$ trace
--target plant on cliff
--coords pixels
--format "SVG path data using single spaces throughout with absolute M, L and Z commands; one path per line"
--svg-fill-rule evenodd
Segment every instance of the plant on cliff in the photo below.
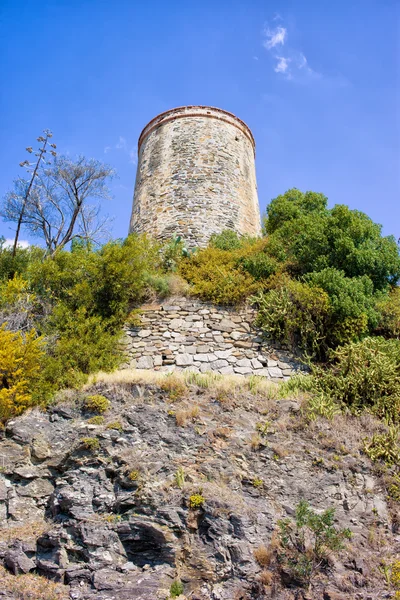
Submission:
M 4 325 L 0 327 L 0 423 L 4 423 L 8 419 L 20 414 L 25 410 L 41 402 L 40 391 L 41 367 L 44 359 L 43 340 L 37 336 L 35 331 L 31 331 L 24 335 L 19 332 L 9 332 Z
M 312 510 L 306 501 L 301 500 L 296 508 L 295 520 L 283 519 L 278 522 L 280 546 L 278 553 L 278 560 L 281 570 L 285 572 L 286 578 L 297 583 L 308 587 L 314 575 L 326 566 L 329 557 L 343 549 L 345 541 L 351 539 L 351 531 L 347 529 L 337 529 L 334 525 L 335 510 L 330 508 L 319 514 Z

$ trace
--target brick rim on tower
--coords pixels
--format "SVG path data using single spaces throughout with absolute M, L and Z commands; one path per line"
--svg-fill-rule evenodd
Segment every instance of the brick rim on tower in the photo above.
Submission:
M 160 126 L 164 124 L 180 118 L 199 117 L 213 118 L 231 124 L 237 128 L 248 138 L 252 145 L 255 157 L 255 141 L 250 128 L 246 123 L 234 114 L 228 111 L 216 107 L 199 105 L 189 105 L 174 108 L 163 112 L 154 117 L 143 129 L 138 140 L 138 153 L 139 155 L 141 146 L 145 138 L 153 131 Z M 204 112 L 189 112 L 196 111 L 206 111 Z

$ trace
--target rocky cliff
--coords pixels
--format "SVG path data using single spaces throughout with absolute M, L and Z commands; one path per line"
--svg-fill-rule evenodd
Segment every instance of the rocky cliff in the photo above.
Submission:
M 372 417 L 337 416 L 333 421 L 305 419 L 299 398 L 278 399 L 277 384 L 243 379 L 214 379 L 207 375 L 170 376 L 151 380 L 151 376 L 127 371 L 99 381 L 82 391 L 67 393 L 45 412 L 35 410 L 9 423 L 0 442 L 0 556 L 1 598 L 69 598 L 77 600 L 158 600 L 176 596 L 193 600 L 287 599 L 300 598 L 332 600 L 389 598 L 382 569 L 400 550 L 396 513 L 390 508 L 369 460 L 361 454 L 362 438 L 381 427 Z M 280 518 L 292 518 L 298 502 L 304 498 L 317 513 L 334 506 L 337 527 L 349 527 L 353 536 L 344 550 L 333 554 L 314 574 L 307 590 L 278 563 L 277 523 Z M 111 403 L 101 417 L 86 399 L 101 393 Z

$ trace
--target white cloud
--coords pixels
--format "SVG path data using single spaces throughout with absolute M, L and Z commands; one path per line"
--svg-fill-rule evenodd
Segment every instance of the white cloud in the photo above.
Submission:
M 276 56 L 277 61 L 278 61 L 274 69 L 274 71 L 278 73 L 282 73 L 286 74 L 288 72 L 289 64 L 291 60 L 292 59 L 279 56 Z
M 30 244 L 29 243 L 27 240 L 19 240 L 18 243 L 18 247 L 23 248 L 28 248 Z M 13 247 L 14 243 L 14 239 L 7 238 L 5 241 L 4 246 L 4 247 L 9 248 Z
M 110 146 L 106 146 L 104 149 L 104 153 L 106 154 L 113 148 Z
M 127 147 L 127 143 L 125 138 L 121 136 L 119 136 L 119 140 L 116 145 L 115 148 L 117 149 L 121 149 L 126 150 Z
M 287 29 L 283 27 L 279 26 L 272 30 L 268 27 L 266 27 L 263 32 L 266 39 L 264 40 L 263 45 L 268 51 L 278 45 L 284 45 L 287 35 Z
M 301 83 L 306 83 L 312 80 L 322 79 L 322 75 L 312 69 L 309 65 L 306 57 L 303 52 L 289 46 L 285 46 L 284 56 L 277 54 L 278 46 L 282 47 L 286 44 L 288 37 L 288 33 L 287 28 L 280 25 L 272 28 L 267 25 L 263 29 L 263 47 L 272 55 L 276 62 L 273 68 L 275 72 L 286 79 Z M 283 19 L 280 15 L 276 14 L 273 19 L 275 21 Z

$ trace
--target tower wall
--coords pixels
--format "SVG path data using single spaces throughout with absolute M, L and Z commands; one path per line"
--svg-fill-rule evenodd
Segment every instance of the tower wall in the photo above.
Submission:
M 145 127 L 140 136 L 138 146 L 138 163 L 132 213 L 129 232 L 148 233 L 160 239 L 170 238 L 175 234 L 180 234 L 189 246 L 205 246 L 211 235 L 230 228 L 241 234 L 259 235 L 261 232 L 254 159 L 255 147 L 253 136 L 248 126 L 231 113 L 215 108 L 200 106 L 188 106 L 168 111 L 157 116 Z

